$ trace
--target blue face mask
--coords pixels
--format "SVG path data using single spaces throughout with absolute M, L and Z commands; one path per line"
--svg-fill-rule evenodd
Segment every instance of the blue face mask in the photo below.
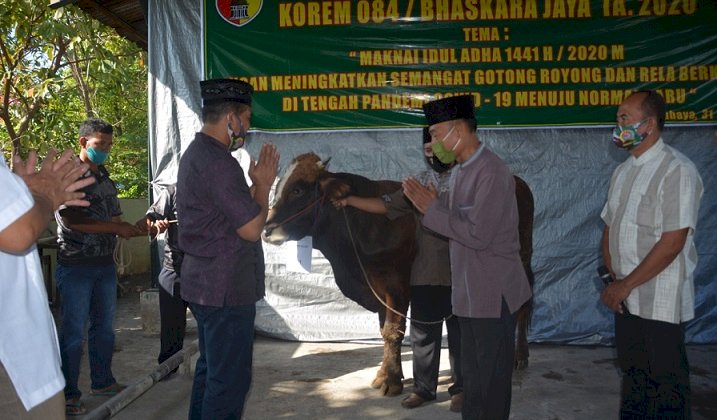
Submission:
M 109 155 L 109 153 L 92 147 L 87 147 L 86 151 L 90 161 L 96 165 L 100 165 L 104 163 Z

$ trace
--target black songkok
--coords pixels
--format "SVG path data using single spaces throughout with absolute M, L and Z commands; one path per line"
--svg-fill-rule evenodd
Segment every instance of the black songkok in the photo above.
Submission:
M 460 96 L 454 96 L 428 102 L 423 105 L 423 110 L 429 126 L 443 122 L 459 119 L 475 119 L 474 108 L 474 97 L 471 95 L 464 95 Z
M 237 102 L 246 104 L 251 106 L 252 100 L 253 87 L 248 83 L 240 80 L 230 79 L 209 79 L 211 80 L 200 81 L 201 95 L 203 102 L 203 106 L 214 105 L 224 102 Z

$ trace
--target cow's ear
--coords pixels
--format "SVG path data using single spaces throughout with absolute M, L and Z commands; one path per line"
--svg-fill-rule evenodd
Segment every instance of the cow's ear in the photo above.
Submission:
M 330 200 L 333 199 L 342 198 L 350 194 L 350 187 L 347 183 L 340 179 L 331 177 L 332 178 L 326 178 L 320 181 L 321 189 L 326 198 Z
M 326 170 L 331 159 L 331 157 L 330 157 L 323 161 L 319 161 L 317 164 L 318 167 L 323 170 Z

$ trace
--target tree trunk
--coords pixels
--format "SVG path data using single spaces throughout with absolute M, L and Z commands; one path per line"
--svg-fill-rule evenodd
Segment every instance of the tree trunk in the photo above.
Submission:
M 80 67 L 79 62 L 72 57 L 70 61 L 70 66 L 73 77 L 75 79 L 77 86 L 79 95 L 84 107 L 87 118 L 94 118 L 95 116 L 91 101 L 91 94 L 93 93 L 88 85 Z

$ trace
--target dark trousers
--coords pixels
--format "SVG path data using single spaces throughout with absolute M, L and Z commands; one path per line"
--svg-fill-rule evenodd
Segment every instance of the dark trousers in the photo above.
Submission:
M 509 418 L 512 392 L 511 387 L 515 348 L 514 341 L 515 337 L 516 315 L 509 312 L 507 305 L 503 300 L 501 318 L 471 318 L 459 317 L 461 336 L 462 367 L 464 379 L 464 400 L 462 410 L 462 419 L 498 420 Z
M 182 350 L 186 331 L 186 312 L 189 304 L 181 298 L 180 282 L 174 282 L 173 294 L 168 293 L 165 289 L 159 286 L 160 324 L 160 332 L 161 346 L 158 358 L 158 363 L 162 363 L 181 350 Z M 179 280 L 179 276 L 174 272 L 163 268 L 160 273 L 160 277 L 164 277 L 173 281 Z
M 689 368 L 684 341 L 683 325 L 645 319 L 632 315 L 615 315 L 615 320 L 616 347 L 618 359 L 622 373 L 622 384 L 620 418 L 625 419 L 691 419 L 691 414 L 689 372 Z
M 454 383 L 449 389 L 449 394 L 454 395 L 463 391 L 463 378 L 460 361 L 460 329 L 457 318 L 452 316 L 451 297 L 451 286 L 412 286 L 411 291 L 411 317 L 410 336 L 413 356 L 412 360 L 414 383 L 414 392 L 426 400 L 434 400 L 436 396 L 442 339 L 443 318 L 447 318 L 446 324 L 448 339 L 449 355 Z
M 190 307 L 197 322 L 200 356 L 196 364 L 189 414 L 189 420 L 210 419 L 241 419 L 246 396 L 250 388 L 252 364 L 254 332 L 254 322 L 256 313 L 255 304 L 237 306 L 215 307 L 190 303 Z

